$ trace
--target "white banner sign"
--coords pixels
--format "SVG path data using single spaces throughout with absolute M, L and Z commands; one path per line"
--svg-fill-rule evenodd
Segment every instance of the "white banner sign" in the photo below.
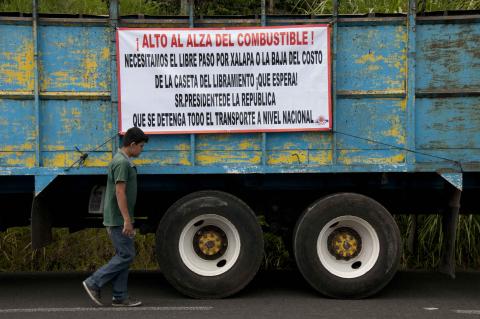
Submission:
M 142 128 L 146 133 L 159 134 L 190 133 L 297 131 L 330 130 L 332 126 L 330 88 L 330 28 L 326 25 L 306 25 L 300 26 L 256 28 L 196 29 L 138 29 L 120 28 L 117 33 L 119 96 L 119 126 L 121 134 L 134 125 Z

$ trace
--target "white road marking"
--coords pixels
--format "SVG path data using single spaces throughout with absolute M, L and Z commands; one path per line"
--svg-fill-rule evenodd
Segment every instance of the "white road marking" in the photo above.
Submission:
M 467 314 L 476 315 L 480 315 L 480 310 L 452 310 L 453 312 L 461 314 Z
M 5 313 L 38 313 L 61 312 L 105 312 L 140 311 L 208 311 L 214 308 L 207 306 L 203 307 L 198 307 L 84 307 L 62 308 L 30 308 L 8 309 L 0 309 L 0 314 Z
M 440 308 L 432 307 L 425 307 L 422 309 L 429 311 L 437 310 Z

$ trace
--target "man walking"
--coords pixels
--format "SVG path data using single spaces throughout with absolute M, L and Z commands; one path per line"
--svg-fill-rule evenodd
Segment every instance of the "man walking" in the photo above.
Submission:
M 109 165 L 105 199 L 103 224 L 106 228 L 115 250 L 115 254 L 110 261 L 83 282 L 83 286 L 91 299 L 98 305 L 102 305 L 100 290 L 107 282 L 112 281 L 113 293 L 112 306 L 127 307 L 140 306 L 142 302 L 130 299 L 127 292 L 127 286 L 129 267 L 135 256 L 134 238 L 135 234 L 133 225 L 134 221 L 134 210 L 137 194 L 137 175 L 136 168 L 130 158 L 138 157 L 143 150 L 144 144 L 148 142 L 148 138 L 140 128 L 132 127 L 125 133 L 122 146 L 118 151 Z

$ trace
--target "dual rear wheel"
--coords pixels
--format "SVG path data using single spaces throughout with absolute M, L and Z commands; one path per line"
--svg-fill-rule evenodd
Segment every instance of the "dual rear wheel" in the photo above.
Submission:
M 263 235 L 254 213 L 244 202 L 232 195 L 218 191 L 201 191 L 185 196 L 170 207 L 160 222 L 156 237 L 157 256 L 160 267 L 166 278 L 177 290 L 188 296 L 196 298 L 221 298 L 229 296 L 241 290 L 251 281 L 259 269 L 263 256 Z M 400 237 L 397 225 L 386 209 L 374 200 L 358 194 L 342 193 L 326 197 L 309 206 L 299 219 L 295 228 L 293 245 L 295 258 L 299 270 L 312 287 L 326 296 L 338 298 L 360 298 L 370 296 L 384 287 L 394 275 L 400 259 Z
M 324 295 L 335 298 L 362 298 L 370 296 L 382 289 L 392 278 L 397 270 L 401 254 L 401 242 L 398 227 L 393 218 L 387 210 L 377 202 L 372 199 L 362 195 L 350 193 L 340 193 L 323 198 L 311 205 L 298 220 L 294 233 L 294 252 L 297 265 L 302 274 L 312 287 Z
M 236 197 L 226 193 L 217 191 L 202 191 L 187 195 L 172 205 L 161 220 L 156 236 L 157 257 L 161 269 L 165 277 L 177 290 L 186 295 L 195 298 L 223 298 L 238 292 L 251 281 L 259 269 L 263 255 L 263 237 L 261 228 L 252 210 L 242 201 Z

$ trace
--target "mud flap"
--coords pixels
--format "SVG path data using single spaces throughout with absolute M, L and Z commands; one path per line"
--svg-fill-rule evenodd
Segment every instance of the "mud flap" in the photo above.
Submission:
M 44 247 L 52 242 L 52 216 L 48 207 L 47 197 L 45 191 L 48 186 L 55 179 L 56 175 L 47 175 L 45 176 L 35 176 L 35 194 L 32 205 L 31 214 L 31 231 L 32 249 L 38 249 Z
M 31 214 L 31 231 L 32 249 L 38 249 L 44 247 L 52 242 L 52 218 L 48 208 L 46 206 L 44 196 L 36 196 L 33 200 Z
M 447 275 L 454 279 L 455 277 L 455 252 L 456 234 L 459 216 L 461 195 L 462 193 L 462 174 L 440 174 L 451 184 L 450 186 L 452 190 L 448 205 L 449 209 L 444 212 L 442 220 L 442 228 L 444 236 L 442 251 L 442 254 L 439 267 L 439 272 Z

